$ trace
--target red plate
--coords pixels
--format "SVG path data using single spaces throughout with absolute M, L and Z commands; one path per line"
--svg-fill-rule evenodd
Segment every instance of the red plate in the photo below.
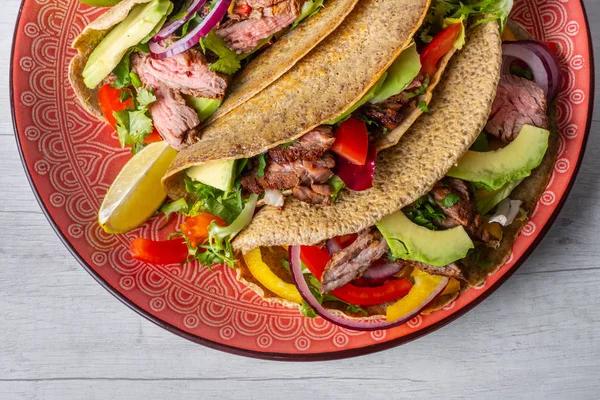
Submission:
M 405 325 L 391 330 L 366 333 L 348 331 L 319 319 L 305 319 L 298 312 L 265 303 L 249 289 L 240 285 L 230 270 L 218 269 L 214 272 L 192 265 L 164 268 L 141 264 L 131 259 L 127 252 L 129 240 L 138 236 L 158 238 L 161 220 L 156 219 L 129 235 L 109 236 L 97 224 L 96 215 L 104 194 L 122 166 L 130 156 L 127 151 L 122 151 L 110 129 L 90 118 L 76 100 L 67 79 L 67 66 L 74 53 L 69 45 L 87 24 L 102 12 L 72 0 L 24 0 L 14 38 L 11 78 L 11 97 L 15 130 L 24 166 L 41 206 L 55 230 L 72 253 L 95 279 L 123 302 L 148 319 L 177 334 L 204 345 L 237 354 L 270 359 L 303 360 L 331 359 L 365 354 L 405 343 L 441 327 L 468 311 L 490 294 L 518 268 L 541 240 L 556 217 L 574 181 L 583 153 L 589 129 L 593 99 L 593 59 L 586 16 L 581 2 L 558 0 L 517 0 L 513 15 L 536 39 L 558 43 L 564 56 L 561 61 L 565 79 L 558 102 L 557 113 L 560 129 L 560 150 L 550 184 L 514 247 L 513 254 L 507 264 L 481 287 L 470 290 L 444 309 L 427 316 L 418 316 Z

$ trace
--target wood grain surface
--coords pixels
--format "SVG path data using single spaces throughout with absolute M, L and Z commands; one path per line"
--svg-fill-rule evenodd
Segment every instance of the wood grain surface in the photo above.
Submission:
M 217 352 L 186 341 L 143 319 L 110 295 L 85 272 L 58 239 L 37 204 L 25 176 L 15 144 L 8 97 L 8 70 L 12 34 L 20 0 L 0 1 L 0 77 L 0 296 L 0 399 L 225 399 L 318 399 L 335 398 L 389 399 L 406 398 L 449 399 L 478 398 L 501 399 L 596 399 L 600 397 L 600 224 L 600 121 L 595 118 L 586 158 L 571 196 L 549 235 L 516 275 L 479 306 L 445 328 L 412 343 L 374 355 L 340 361 L 305 364 L 258 361 Z M 596 41 L 595 51 L 600 54 L 599 0 L 585 0 Z

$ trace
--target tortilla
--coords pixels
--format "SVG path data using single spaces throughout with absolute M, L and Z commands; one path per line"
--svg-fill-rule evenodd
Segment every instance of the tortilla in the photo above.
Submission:
M 231 94 L 231 100 L 224 103 L 214 118 L 224 115 L 252 97 L 283 75 L 340 25 L 356 4 L 358 0 L 328 0 L 324 9 L 314 16 L 304 21 L 295 29 L 284 35 L 273 45 L 248 64 L 232 83 L 228 90 Z M 87 88 L 83 81 L 83 70 L 91 53 L 95 48 L 114 26 L 125 19 L 133 7 L 139 4 L 148 3 L 152 0 L 124 0 L 87 26 L 84 30 L 75 40 L 72 46 L 78 53 L 71 62 L 69 72 L 69 78 L 77 96 L 88 112 L 101 120 L 105 121 L 98 103 L 97 90 Z
M 234 250 L 246 253 L 255 248 L 292 245 L 314 245 L 333 237 L 354 233 L 374 225 L 384 217 L 405 207 L 429 191 L 466 152 L 486 125 L 499 81 L 502 60 L 500 35 L 497 23 L 481 24 L 472 29 L 465 47 L 454 57 L 437 89 L 430 107 L 430 113 L 423 115 L 402 138 L 398 145 L 379 153 L 373 188 L 360 192 L 343 191 L 337 203 L 331 206 L 310 206 L 291 198 L 284 208 L 264 207 L 255 217 L 249 227 L 233 241 Z
M 126 19 L 132 8 L 139 4 L 143 4 L 148 3 L 153 0 L 123 0 L 88 25 L 78 37 L 73 41 L 72 48 L 79 52 L 72 60 L 69 67 L 69 79 L 76 95 L 79 100 L 90 114 L 103 121 L 106 121 L 104 117 L 98 102 L 98 98 L 97 89 L 90 89 L 85 85 L 83 77 L 83 71 L 86 65 L 88 58 L 96 47 L 115 25 Z
M 203 124 L 207 125 L 227 114 L 254 96 L 282 76 L 340 25 L 355 6 L 358 0 L 327 0 L 324 8 L 317 14 L 304 21 L 295 29 L 286 34 L 267 49 L 262 52 L 237 75 L 233 79 L 228 88 L 228 93 L 223 103 L 212 117 Z
M 163 181 L 166 190 L 170 197 L 177 198 L 185 195 L 183 171 L 190 167 L 212 162 L 254 157 L 276 146 L 296 139 L 313 129 L 343 114 L 361 99 L 386 71 L 402 51 L 409 46 L 414 35 L 421 25 L 428 10 L 429 0 L 362 0 L 336 30 L 281 78 L 230 113 L 216 121 L 202 132 L 202 139 L 180 152 L 171 165 Z
M 295 245 L 316 245 L 330 238 L 360 231 L 374 225 L 385 216 L 405 207 L 429 191 L 466 152 L 486 125 L 499 81 L 502 59 L 501 42 L 497 23 L 489 23 L 473 28 L 465 47 L 451 62 L 433 97 L 429 113 L 422 116 L 396 146 L 384 151 L 379 155 L 373 188 L 363 192 L 345 192 L 334 206 L 309 206 L 297 200 L 291 200 L 282 210 L 272 207 L 264 207 L 255 217 L 250 226 L 233 241 L 235 251 L 246 253 L 256 248 Z M 237 278 L 267 300 L 292 308 L 298 305 L 279 298 L 260 285 L 252 276 L 242 260 L 237 267 Z M 456 298 L 460 292 L 441 296 L 423 312 L 430 313 L 445 306 Z M 379 318 L 384 315 L 388 304 L 366 308 L 369 318 Z M 328 311 L 365 321 L 362 315 L 348 315 L 342 308 Z M 461 291 L 469 287 L 464 282 Z

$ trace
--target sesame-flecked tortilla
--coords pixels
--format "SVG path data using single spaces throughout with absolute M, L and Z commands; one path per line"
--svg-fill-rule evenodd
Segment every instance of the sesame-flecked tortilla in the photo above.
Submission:
M 218 111 L 214 118 L 224 115 L 252 97 L 283 75 L 340 25 L 356 4 L 358 0 L 328 0 L 325 7 L 315 15 L 305 20 L 295 29 L 282 36 L 279 40 L 249 63 L 234 80 L 228 89 L 228 95 L 232 99 L 226 101 Z M 82 73 L 90 55 L 95 48 L 114 26 L 125 19 L 133 7 L 139 4 L 148 3 L 152 0 L 123 0 L 90 24 L 85 29 L 75 40 L 72 46 L 78 53 L 71 62 L 69 73 L 69 78 L 78 98 L 88 111 L 97 118 L 104 120 L 98 102 L 96 89 L 88 89 L 84 83 Z
M 502 60 L 500 35 L 497 23 L 490 23 L 472 28 L 466 46 L 452 60 L 434 94 L 429 113 L 422 116 L 403 137 L 398 145 L 379 153 L 373 188 L 362 192 L 344 192 L 334 206 L 309 206 L 292 198 L 281 210 L 273 207 L 264 207 L 255 217 L 251 225 L 233 241 L 235 251 L 246 253 L 256 248 L 296 245 L 315 245 L 333 237 L 358 232 L 373 225 L 387 215 L 402 209 L 430 190 L 467 151 L 486 125 L 498 85 Z M 299 305 L 280 299 L 260 285 L 252 276 L 242 260 L 238 266 L 238 279 L 269 301 L 292 307 Z M 460 292 L 447 294 L 437 299 L 424 312 L 429 313 L 441 308 L 455 299 Z M 368 318 L 379 318 L 385 314 L 387 304 L 367 308 Z M 349 315 L 342 309 L 329 310 L 353 318 L 365 319 L 360 315 Z M 464 282 L 461 286 L 461 293 L 469 286 Z
M 314 245 L 333 237 L 358 232 L 373 225 L 387 215 L 402 209 L 429 191 L 466 152 L 486 125 L 498 85 L 502 60 L 500 35 L 497 23 L 487 23 L 471 29 L 466 45 L 452 60 L 430 103 L 430 112 L 422 116 L 403 137 L 397 145 L 380 153 L 377 160 L 373 188 L 361 192 L 343 191 L 338 201 L 332 206 L 310 206 L 291 198 L 283 208 L 264 207 L 255 217 L 249 227 L 233 241 L 234 250 L 246 253 L 257 247 L 296 245 Z
M 153 0 L 123 0 L 88 25 L 83 31 L 74 41 L 72 46 L 78 53 L 71 61 L 69 69 L 69 79 L 71 84 L 78 99 L 84 106 L 88 112 L 100 120 L 105 121 L 98 102 L 98 98 L 97 89 L 90 89 L 85 85 L 83 77 L 83 72 L 90 55 L 96 47 L 115 25 L 126 19 L 132 8 L 139 4 L 143 4 L 148 3 Z
M 171 165 L 163 181 L 167 193 L 174 199 L 184 196 L 183 175 L 187 168 L 212 162 L 254 157 L 280 144 L 295 140 L 311 130 L 337 117 L 347 111 L 371 89 L 404 49 L 410 45 L 413 37 L 425 18 L 430 0 L 361 0 L 338 28 L 282 77 L 232 112 L 217 120 L 203 131 L 201 140 L 180 152 Z
M 302 22 L 299 26 L 282 37 L 266 50 L 262 52 L 237 75 L 229 85 L 227 96 L 224 102 L 215 113 L 204 125 L 208 125 L 218 119 L 227 114 L 257 94 L 283 75 L 340 25 L 359 0 L 326 0 L 324 8 L 315 15 Z

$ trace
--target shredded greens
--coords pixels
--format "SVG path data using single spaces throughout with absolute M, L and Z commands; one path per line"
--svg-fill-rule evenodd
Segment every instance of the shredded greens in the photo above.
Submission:
M 296 20 L 289 29 L 291 30 L 295 29 L 303 20 L 312 16 L 318 13 L 324 6 L 324 0 L 306 0 L 302 6 L 300 14 Z
M 454 193 L 450 193 L 440 202 L 443 207 L 448 208 L 452 207 L 460 202 L 460 196 Z
M 411 221 L 419 225 L 427 228 L 431 230 L 436 230 L 438 229 L 434 222 L 437 221 L 443 220 L 445 217 L 443 213 L 435 203 L 432 197 L 428 195 L 424 195 L 411 205 L 403 209 L 404 212 Z

